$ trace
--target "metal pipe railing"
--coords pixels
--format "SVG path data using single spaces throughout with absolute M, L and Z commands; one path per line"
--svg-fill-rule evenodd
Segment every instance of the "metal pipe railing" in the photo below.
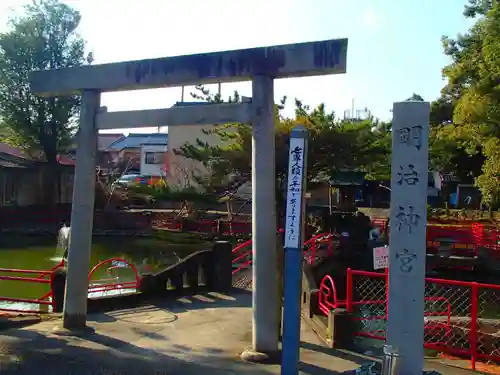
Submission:
M 382 368 L 381 375 L 398 375 L 399 373 L 398 369 L 400 358 L 398 351 L 390 345 L 384 345 L 383 350 Z

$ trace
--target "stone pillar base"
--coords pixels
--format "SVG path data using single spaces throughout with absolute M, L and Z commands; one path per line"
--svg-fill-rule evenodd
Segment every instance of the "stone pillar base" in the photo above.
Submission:
M 252 349 L 244 350 L 240 356 L 242 360 L 255 363 L 266 364 L 277 364 L 281 363 L 281 351 L 271 352 L 258 352 Z
M 63 327 L 64 329 L 73 330 L 84 330 L 86 327 L 86 314 L 69 314 L 65 312 L 63 315 Z
M 82 328 L 66 328 L 62 326 L 56 326 L 52 331 L 53 334 L 60 336 L 75 336 L 82 337 L 80 336 L 90 335 L 95 333 L 95 329 L 91 327 L 87 326 L 86 326 Z

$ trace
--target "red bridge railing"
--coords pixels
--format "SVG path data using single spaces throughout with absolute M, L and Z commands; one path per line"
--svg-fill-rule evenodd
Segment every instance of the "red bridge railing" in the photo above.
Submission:
M 158 228 L 167 229 L 177 231 L 185 231 L 212 234 L 237 235 L 242 234 L 250 234 L 252 225 L 251 221 L 239 221 L 231 220 L 233 221 L 219 220 L 199 220 L 195 221 L 172 217 L 167 215 L 167 214 L 155 212 L 152 216 L 152 226 Z
M 89 287 L 88 292 L 90 297 L 101 297 L 112 291 L 129 292 L 133 292 L 139 290 L 140 280 L 140 276 L 135 266 L 124 258 L 112 258 L 100 262 L 91 270 L 88 277 L 89 281 Z M 58 268 L 64 267 L 64 260 L 60 260 L 62 261 L 50 270 L 32 270 L 0 268 L 0 281 L 14 281 L 27 283 L 48 284 L 50 289 L 51 277 Z M 47 293 L 38 298 L 22 298 L 6 297 L 0 296 L 0 302 L 15 303 L 30 305 L 39 305 L 51 306 L 54 312 L 55 304 L 51 288 Z M 27 313 L 39 313 L 48 312 L 49 308 L 45 309 L 12 308 L 7 305 L 0 306 L 0 311 Z M 128 274 L 123 275 L 124 271 Z M 94 276 L 98 276 L 97 280 Z
M 445 248 L 449 251 L 451 256 L 468 257 L 477 257 L 481 255 L 478 250 L 483 249 L 483 254 L 488 255 L 494 259 L 500 260 L 500 229 L 496 226 L 476 222 L 469 224 L 441 224 L 431 223 L 427 225 L 427 250 L 429 254 L 434 254 Z M 379 227 L 382 233 L 387 227 L 387 219 L 381 218 L 376 218 L 371 221 L 374 226 Z M 473 266 L 463 267 L 459 268 L 473 268 Z M 450 265 L 449 267 L 459 267 Z M 383 233 L 389 233 L 388 230 Z
M 309 264 L 314 263 L 318 256 L 324 255 L 329 256 L 333 255 L 334 245 L 334 235 L 327 233 L 323 233 L 316 235 L 304 242 L 304 257 Z M 250 239 L 238 245 L 232 250 L 233 256 L 233 269 L 232 274 L 234 275 L 244 269 L 246 269 L 251 266 L 253 260 L 252 257 L 252 240 Z M 326 247 L 325 253 L 319 253 L 319 251 L 322 247 Z M 279 229 L 279 233 L 283 233 L 283 229 Z
M 50 285 L 51 281 L 50 278 L 54 270 L 63 266 L 65 261 L 62 261 L 50 270 L 34 270 L 14 269 L 0 268 L 0 274 L 9 274 L 7 275 L 0 275 L 0 281 L 15 281 L 36 284 L 45 284 Z M 53 306 L 53 301 L 51 301 L 52 291 L 50 290 L 39 298 L 24 298 L 4 297 L 0 296 L 0 302 L 15 303 L 28 304 L 41 306 L 39 305 Z M 14 308 L 0 307 L 0 311 L 20 312 L 27 313 L 41 313 L 46 309 L 18 309 Z
M 477 360 L 500 362 L 500 341 L 498 337 L 500 330 L 500 285 L 431 278 L 426 278 L 424 322 L 425 326 L 424 335 L 425 348 L 455 356 L 471 358 L 471 367 L 475 370 Z M 328 315 L 330 311 L 340 307 L 353 314 L 353 319 L 358 322 L 360 330 L 353 335 L 379 340 L 385 340 L 387 317 L 387 285 L 388 273 L 349 270 L 347 276 L 345 299 L 340 301 L 332 276 L 326 275 L 320 285 L 318 300 L 318 309 L 323 315 Z
M 478 246 L 487 249 L 494 258 L 500 259 L 500 231 L 498 227 L 487 226 L 483 224 L 479 223 L 475 223 L 472 225 L 473 235 Z
M 88 294 L 93 294 L 98 293 L 102 295 L 111 291 L 128 291 L 132 292 L 138 290 L 140 285 L 140 276 L 134 264 L 122 258 L 110 258 L 99 263 L 93 267 L 88 276 L 89 284 Z M 107 265 L 108 266 L 105 270 L 106 277 L 93 280 L 93 275 L 99 275 L 97 271 Z M 124 277 L 127 279 L 134 279 L 130 281 L 122 281 L 123 275 L 119 274 L 124 271 L 128 274 Z
M 328 257 L 332 256 L 334 252 L 334 248 L 337 236 L 331 233 L 321 233 L 312 237 L 308 240 L 304 242 L 304 256 L 306 260 L 309 264 L 313 264 L 319 255 L 324 255 Z M 323 254 L 319 254 L 319 251 L 323 249 L 325 250 Z
M 246 269 L 251 265 L 253 260 L 252 257 L 252 241 L 251 239 L 242 243 L 235 247 L 232 251 L 233 255 L 233 259 L 232 263 L 233 265 L 233 269 L 232 274 L 234 275 L 244 269 Z M 247 248 L 250 247 L 250 249 Z

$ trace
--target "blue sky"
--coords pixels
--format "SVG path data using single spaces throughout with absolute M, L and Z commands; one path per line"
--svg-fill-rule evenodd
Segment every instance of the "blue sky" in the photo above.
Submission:
M 280 80 L 275 83 L 276 98 L 286 95 L 291 99 L 296 97 L 308 104 L 314 105 L 323 102 L 340 116 L 350 108 L 354 99 L 356 109 L 368 107 L 374 115 L 383 119 L 389 119 L 393 101 L 406 100 L 414 91 L 430 101 L 437 97 L 442 86 L 441 69 L 448 62 L 442 51 L 440 39 L 443 34 L 453 36 L 468 29 L 472 23 L 461 16 L 466 0 L 361 0 L 351 1 L 329 0 L 256 0 L 249 1 L 225 0 L 129 0 L 65 0 L 71 5 L 81 11 L 83 18 L 80 33 L 88 42 L 88 48 L 93 51 L 97 63 L 101 63 L 176 55 L 345 37 L 349 38 L 347 74 L 334 76 Z M 102 103 L 111 111 L 168 107 L 181 98 L 181 88 L 116 93 L 103 95 Z M 1 0 L 0 5 L 0 30 L 4 28 L 5 22 L 11 10 L 26 2 L 22 0 Z M 251 96 L 250 83 L 224 84 L 221 91 L 225 97 L 237 89 L 242 95 Z M 193 90 L 186 87 L 186 94 Z

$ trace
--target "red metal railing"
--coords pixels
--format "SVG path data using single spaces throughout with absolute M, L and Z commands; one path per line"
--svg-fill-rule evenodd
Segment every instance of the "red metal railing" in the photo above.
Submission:
M 13 274 L 17 276 L 0 275 L 0 281 L 19 281 L 28 283 L 43 284 L 50 284 L 50 276 L 54 270 L 64 265 L 64 260 L 61 260 L 61 262 L 50 270 L 35 270 L 13 269 L 0 268 L 0 274 Z M 50 299 L 52 296 L 52 291 L 50 290 L 42 296 L 38 298 L 24 298 L 4 297 L 0 297 L 0 302 L 17 303 L 52 306 L 54 308 L 53 303 Z M 0 311 L 18 312 L 27 313 L 42 313 L 41 309 L 33 310 L 35 309 L 21 309 L 0 307 Z M 19 276 L 17 275 L 37 275 L 35 276 Z
M 325 255 L 328 257 L 333 256 L 335 244 L 338 243 L 337 238 L 334 234 L 330 233 L 321 233 L 312 237 L 308 240 L 304 242 L 304 256 L 306 260 L 309 264 L 313 264 L 318 256 Z M 326 246 L 326 248 L 323 254 L 320 253 L 320 250 Z
M 232 251 L 234 257 L 232 262 L 233 268 L 232 274 L 234 275 L 243 269 L 247 269 L 252 263 L 252 248 L 251 250 L 252 243 L 252 239 L 246 241 L 235 247 Z M 247 249 L 250 245 L 250 250 Z
M 447 251 L 450 256 L 454 256 L 468 258 L 476 258 L 481 255 L 478 249 L 483 249 L 482 255 L 489 256 L 494 259 L 500 260 L 500 230 L 496 226 L 481 223 L 449 224 L 441 224 L 431 223 L 427 225 L 427 252 L 430 254 L 436 254 L 441 251 Z M 474 269 L 474 265 L 460 265 L 452 263 L 447 265 L 445 261 L 441 266 L 452 268 L 469 270 Z M 381 228 L 381 231 L 387 227 L 387 219 L 379 218 L 372 219 L 372 224 Z M 385 231 L 388 235 L 389 230 Z
M 89 294 L 94 293 L 98 293 L 102 294 L 114 290 L 138 290 L 140 285 L 140 277 L 136 268 L 133 264 L 122 258 L 110 258 L 99 263 L 93 267 L 88 276 L 89 284 L 89 288 L 88 290 Z M 117 272 L 121 270 L 131 270 L 133 273 L 133 281 L 120 281 L 120 276 Z M 106 269 L 107 278 L 100 278 L 96 280 L 92 280 L 93 277 L 101 267 L 110 264 L 112 265 Z
M 88 290 L 90 295 L 98 293 L 101 297 L 107 292 L 114 290 L 130 290 L 131 292 L 139 289 L 140 281 L 140 276 L 135 266 L 126 260 L 121 258 L 111 258 L 98 263 L 90 272 L 88 277 L 89 283 L 89 288 Z M 0 268 L 0 273 L 14 274 L 17 276 L 0 275 L 0 280 L 9 281 L 18 281 L 27 283 L 50 284 L 50 277 L 55 270 L 65 265 L 64 260 L 60 260 L 62 261 L 50 270 L 34 270 L 10 269 Z M 31 299 L 26 298 L 0 297 L 0 302 L 4 302 L 28 304 L 46 305 L 51 306 L 54 310 L 54 299 L 51 300 L 52 294 L 52 289 L 40 297 Z M 8 308 L 9 307 L 0 307 L 0 311 L 27 313 L 38 313 L 42 312 L 41 310 Z M 105 270 L 107 277 L 93 280 L 93 278 L 103 266 L 110 264 L 112 265 Z M 132 278 L 132 281 L 121 281 L 123 275 L 118 274 L 119 270 L 128 269 L 133 273 L 127 279 Z M 28 277 L 19 275 L 34 275 Z
M 196 221 L 186 220 L 179 218 L 170 217 L 160 213 L 154 213 L 152 220 L 153 227 L 180 231 L 184 230 L 194 232 L 213 234 L 235 235 L 244 234 L 250 234 L 252 225 L 250 221 L 243 221 L 207 220 L 198 220 Z
M 482 360 L 500 362 L 500 285 L 431 278 L 426 278 L 425 303 L 424 318 L 425 322 L 424 339 L 426 348 L 456 356 L 471 358 L 471 367 L 475 370 L 477 360 Z M 388 273 L 348 270 L 347 275 L 346 300 L 338 300 L 333 278 L 328 275 L 324 277 L 320 285 L 318 300 L 319 311 L 327 316 L 330 310 L 341 307 L 354 314 L 353 319 L 359 322 L 360 329 L 354 335 L 379 340 L 385 340 L 385 334 L 387 318 L 387 285 Z
M 478 247 L 482 247 L 488 250 L 491 255 L 495 258 L 500 258 L 500 230 L 496 227 L 486 226 L 480 223 L 474 223 L 472 227 L 473 235 L 476 243 Z
M 304 242 L 304 256 L 307 262 L 310 264 L 314 263 L 318 256 L 322 256 L 318 251 L 322 245 L 326 245 L 327 249 L 324 255 L 331 256 L 333 254 L 334 246 L 333 235 L 329 233 L 323 233 L 316 235 Z M 252 240 L 250 239 L 238 245 L 232 250 L 233 256 L 233 269 L 232 274 L 234 275 L 243 269 L 247 269 L 252 263 L 252 248 L 251 250 Z M 278 232 L 282 233 L 284 229 L 280 229 Z
M 449 245 L 452 255 L 463 256 L 476 256 L 478 245 L 473 232 L 473 227 L 470 225 L 454 225 L 452 226 L 448 225 L 428 224 L 427 229 L 427 244 L 428 252 L 433 253 L 437 253 L 440 247 Z
M 387 228 L 388 220 L 387 218 L 382 218 L 378 217 L 380 218 L 373 218 L 372 221 L 372 225 L 379 228 L 381 233 L 384 233 Z

